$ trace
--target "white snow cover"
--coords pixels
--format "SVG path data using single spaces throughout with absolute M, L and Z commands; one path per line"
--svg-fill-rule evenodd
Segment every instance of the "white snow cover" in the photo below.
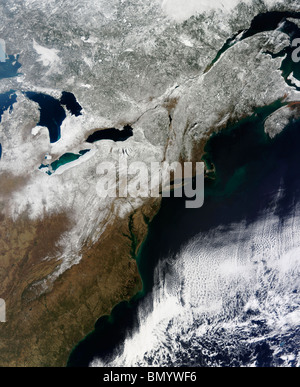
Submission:
M 44 47 L 40 45 L 34 40 L 33 41 L 33 47 L 36 52 L 41 57 L 37 60 L 42 62 L 43 66 L 48 67 L 55 67 L 51 69 L 51 71 L 55 71 L 58 67 L 60 60 L 58 53 L 59 53 L 59 50 L 55 49 L 51 49 Z
M 220 366 L 218 356 L 228 348 L 230 361 L 236 361 L 240 350 L 255 343 L 271 339 L 271 350 L 284 361 L 282 366 L 289 366 L 294 359 L 296 368 L 300 366 L 300 354 L 297 350 L 292 356 L 280 341 L 284 344 L 283 334 L 299 329 L 300 319 L 300 208 L 296 208 L 289 218 L 284 221 L 271 212 L 263 214 L 260 219 L 250 225 L 243 222 L 219 227 L 204 235 L 200 234 L 188 243 L 173 261 L 171 270 L 168 258 L 157 267 L 153 300 L 149 298 L 145 300 L 138 311 L 139 327 L 132 335 L 127 337 L 124 348 L 116 348 L 112 362 L 105 362 L 95 359 L 91 365 L 97 367 L 166 366 L 185 356 L 189 357 L 189 351 L 205 357 L 208 366 Z M 252 366 L 255 362 L 255 358 L 250 358 L 246 366 Z M 260 324 L 265 328 L 259 330 Z
M 65 248 L 65 254 L 60 258 L 66 268 L 79 261 L 78 251 L 86 240 L 99 238 L 108 223 L 140 206 L 143 200 L 120 199 L 115 202 L 102 200 L 96 195 L 97 176 L 95 170 L 101 161 L 118 161 L 119 153 L 128 155 L 128 163 L 133 161 L 158 162 L 164 160 L 177 161 L 183 149 L 188 158 L 194 141 L 200 141 L 209 129 L 227 122 L 233 105 L 236 117 L 251 113 L 251 106 L 269 104 L 286 94 L 289 101 L 297 100 L 299 93 L 285 83 L 279 70 L 282 59 L 262 54 L 262 47 L 275 50 L 287 40 L 280 31 L 263 33 L 236 44 L 225 53 L 209 72 L 203 74 L 205 69 L 228 38 L 235 32 L 224 9 L 229 10 L 238 2 L 165 1 L 158 4 L 170 15 L 189 14 L 211 10 L 212 5 L 221 10 L 219 15 L 210 15 L 203 23 L 203 36 L 195 35 L 193 29 L 176 32 L 174 25 L 164 18 L 157 20 L 152 16 L 158 11 L 151 1 L 136 2 L 136 8 L 127 10 L 127 1 L 97 2 L 86 0 L 78 3 L 78 13 L 71 13 L 74 1 L 66 0 L 63 7 L 57 7 L 57 1 L 8 0 L 8 4 L 20 19 L 24 12 L 35 21 L 35 29 L 27 33 L 27 24 L 18 26 L 23 30 L 27 45 L 21 44 L 23 77 L 0 81 L 1 92 L 12 89 L 19 90 L 12 112 L 7 111 L 3 114 L 0 128 L 2 149 L 1 171 L 26 178 L 26 185 L 6 199 L 5 212 L 15 220 L 26 211 L 31 219 L 38 219 L 45 215 L 65 210 L 72 219 L 73 229 L 62 237 L 61 243 Z M 50 144 L 47 127 L 37 127 L 39 120 L 38 104 L 28 100 L 20 90 L 42 92 L 59 99 L 63 91 L 72 91 L 83 109 L 81 117 L 74 117 L 69 112 L 61 127 L 61 138 L 56 144 Z M 124 143 L 103 141 L 93 144 L 84 143 L 91 131 L 103 128 L 115 127 L 121 129 L 127 122 L 133 125 L 135 135 Z M 45 159 L 55 161 L 65 153 L 77 153 L 85 149 L 93 149 L 76 162 L 61 168 L 50 177 L 38 169 Z M 58 39 L 49 42 L 47 24 L 49 20 L 58 20 L 56 28 L 64 42 Z M 172 125 L 165 104 L 170 98 L 179 101 L 171 113 Z M 20 32 L 16 31 L 14 43 L 16 48 L 20 41 Z M 245 29 L 251 21 L 250 17 L 244 24 Z M 118 9 L 127 16 L 118 16 Z
M 166 15 L 173 19 L 177 21 L 181 21 L 185 20 L 194 15 L 199 14 L 213 10 L 221 10 L 226 13 L 229 12 L 237 6 L 238 4 L 243 2 L 247 4 L 251 4 L 252 0 L 242 0 L 244 1 L 236 0 L 157 0 L 161 2 L 162 8 Z M 264 0 L 264 3 L 269 6 L 275 3 L 283 2 L 283 0 L 279 1 L 273 0 Z

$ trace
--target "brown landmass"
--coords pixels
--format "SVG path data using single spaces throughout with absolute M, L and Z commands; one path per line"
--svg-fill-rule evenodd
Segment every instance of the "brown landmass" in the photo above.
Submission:
M 142 287 L 135 258 L 138 250 L 147 233 L 148 223 L 159 210 L 160 201 L 152 200 L 123 220 L 119 219 L 108 227 L 97 243 L 89 243 L 81 250 L 82 260 L 58 278 L 49 290 L 41 295 L 45 280 L 60 263 L 58 259 L 60 252 L 57 243 L 61 237 L 72 225 L 67 213 L 62 213 L 46 216 L 41 221 L 32 221 L 25 215 L 14 222 L 4 214 L 0 218 L 0 297 L 6 301 L 7 323 L 0 323 L 0 366 L 65 366 L 72 348 L 92 330 L 98 318 L 111 312 L 112 308 L 121 301 L 131 299 Z

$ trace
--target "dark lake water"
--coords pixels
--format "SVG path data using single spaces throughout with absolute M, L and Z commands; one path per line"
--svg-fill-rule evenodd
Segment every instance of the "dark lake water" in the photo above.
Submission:
M 286 19 L 289 18 L 300 19 L 300 12 L 278 12 L 274 11 L 258 15 L 253 20 L 249 29 L 244 31 L 240 31 L 228 39 L 219 51 L 214 59 L 204 72 L 206 72 L 220 59 L 221 55 L 227 51 L 232 46 L 237 43 L 236 39 L 239 34 L 242 34 L 238 41 L 241 41 L 262 32 L 271 31 L 277 29 L 279 25 L 282 32 L 286 33 L 290 38 L 291 45 L 283 50 L 279 53 L 274 55 L 271 53 L 268 53 L 274 57 L 282 57 L 287 56 L 283 62 L 281 67 L 282 75 L 287 83 L 291 86 L 293 86 L 299 90 L 290 80 L 288 80 L 289 75 L 293 73 L 294 77 L 300 80 L 300 68 L 299 64 L 292 61 L 291 58 L 294 48 L 292 46 L 292 41 L 296 38 L 300 38 L 300 29 L 296 24 Z
M 205 162 L 215 167 L 215 173 L 206 178 L 205 203 L 201 209 L 185 209 L 185 199 L 173 198 L 163 199 L 161 209 L 149 226 L 148 235 L 139 252 L 137 259 L 140 274 L 143 281 L 143 291 L 134 297 L 131 302 L 124 302 L 115 307 L 111 315 L 99 319 L 95 326 L 95 330 L 74 348 L 68 362 L 68 366 L 88 366 L 94 358 L 108 359 L 115 354 L 116 348 L 121 345 L 127 334 L 134 331 L 138 323 L 137 312 L 145 296 L 150 296 L 154 285 L 154 270 L 158 262 L 167 256 L 174 257 L 185 243 L 200 233 L 206 233 L 217 226 L 230 224 L 244 220 L 250 223 L 254 221 L 264 209 L 268 208 L 270 202 L 282 184 L 286 189 L 284 195 L 280 200 L 277 210 L 279 216 L 286 218 L 300 197 L 300 179 L 298 168 L 300 161 L 300 154 L 298 150 L 300 139 L 300 121 L 294 121 L 282 133 L 272 140 L 264 133 L 263 124 L 266 117 L 280 106 L 280 101 L 273 105 L 257 110 L 254 115 L 212 137 L 206 147 Z M 81 115 L 82 108 L 72 93 L 63 92 L 60 100 L 41 93 L 25 92 L 28 98 L 40 105 L 40 120 L 38 125 L 48 127 L 51 143 L 58 141 L 61 136 L 61 125 L 66 116 L 63 106 L 76 117 Z M 289 17 L 300 19 L 300 13 L 285 13 L 274 12 L 257 16 L 253 21 L 249 29 L 243 33 L 242 40 L 259 32 L 273 30 L 284 20 Z M 123 130 L 113 128 L 96 131 L 86 141 L 90 143 L 102 140 L 125 141 L 133 135 L 133 129 L 126 125 Z M 300 66 L 291 61 L 291 47 L 277 55 L 287 55 L 281 67 L 283 77 L 291 85 L 287 79 L 292 72 L 296 78 L 300 80 Z M 0 63 L 0 79 L 16 77 L 21 66 L 17 57 L 11 55 L 5 63 Z M 12 90 L 0 96 L 0 122 L 4 110 L 12 109 L 16 99 L 16 92 Z M 52 164 L 53 171 L 63 164 L 76 160 L 89 150 L 85 150 L 75 154 L 67 153 Z M 294 23 L 286 22 L 283 30 L 289 34 L 290 38 L 300 37 L 299 29 Z M 211 67 L 234 42 L 237 34 L 226 42 L 211 65 Z M 0 159 L 2 155 L 2 147 L 0 143 Z
M 19 70 L 21 66 L 18 60 L 20 56 L 16 55 L 10 55 L 5 62 L 0 62 L 0 79 L 11 78 L 19 75 Z M 17 98 L 14 90 L 12 90 L 7 92 L 0 95 L 0 123 L 2 118 L 3 113 L 8 109 L 13 110 L 13 105 L 16 101 Z M 0 160 L 2 155 L 2 146 L 0 142 Z
M 91 143 L 93 143 L 102 140 L 111 140 L 117 142 L 123 142 L 127 140 L 129 138 L 133 136 L 133 128 L 128 125 L 121 130 L 113 128 L 105 129 L 100 130 L 95 132 L 87 138 L 86 142 Z
M 285 219 L 300 198 L 300 177 L 298 169 L 300 158 L 298 147 L 300 140 L 300 120 L 293 122 L 272 141 L 264 132 L 264 120 L 281 106 L 281 102 L 277 101 L 273 105 L 259 109 L 250 117 L 212 137 L 206 147 L 205 161 L 207 165 L 213 165 L 216 172 L 207 176 L 205 186 L 205 205 L 200 209 L 185 209 L 185 198 L 175 198 L 163 199 L 160 211 L 149 226 L 148 235 L 139 252 L 137 259 L 139 270 L 143 283 L 143 291 L 129 302 L 123 302 L 116 306 L 110 316 L 101 317 L 95 325 L 94 331 L 75 347 L 70 356 L 67 366 L 88 366 L 95 357 L 108 362 L 116 355 L 116 351 L 121 348 L 125 338 L 138 327 L 137 311 L 142 307 L 144 297 L 152 297 L 152 290 L 154 286 L 154 270 L 159 261 L 176 255 L 187 242 L 200 233 L 204 234 L 219 226 L 241 221 L 254 222 L 269 205 L 280 186 L 284 185 L 285 193 L 277 208 L 278 215 Z M 259 15 L 253 20 L 250 28 L 241 36 L 242 40 L 261 32 L 274 30 L 287 18 L 300 18 L 300 13 L 271 12 Z M 295 77 L 300 79 L 299 68 L 291 60 L 291 47 L 277 55 L 288 55 L 282 65 L 282 74 L 286 81 L 289 75 L 293 72 Z M 282 28 L 290 37 L 291 41 L 299 35 L 299 29 L 294 23 L 286 22 Z M 226 42 L 207 70 L 208 71 L 224 52 L 233 45 L 238 33 Z M 268 350 L 265 355 L 261 353 L 261 364 L 268 364 Z M 106 136 L 100 133 L 99 141 Z M 91 140 L 97 141 L 96 135 Z M 145 313 L 151 313 L 148 309 Z
M 76 97 L 72 93 L 63 91 L 60 101 L 61 105 L 65 105 L 69 112 L 77 117 L 81 115 L 82 108 L 78 102 L 77 103 Z
M 33 92 L 26 92 L 25 94 L 27 98 L 39 104 L 40 114 L 40 120 L 38 125 L 47 127 L 49 131 L 50 138 L 50 142 L 53 143 L 57 142 L 61 137 L 61 125 L 66 117 L 65 111 L 60 102 L 60 101 L 51 96 L 45 94 Z
M 17 96 L 15 90 L 11 90 L 5 93 L 1 94 L 0 95 L 0 124 L 1 122 L 3 113 L 7 110 L 12 111 L 14 103 L 18 102 L 17 101 Z M 0 158 L 1 160 L 2 152 L 2 146 L 0 142 Z M 0 140 L 1 142 L 1 137 Z
M 87 366 L 95 357 L 105 360 L 109 360 L 111 356 L 116 355 L 116 350 L 123 342 L 125 337 L 138 326 L 137 311 L 146 296 L 150 297 L 154 284 L 154 269 L 159 261 L 167 257 L 172 257 L 176 255 L 184 244 L 200 233 L 206 233 L 220 225 L 224 226 L 243 220 L 250 223 L 256 220 L 260 213 L 270 205 L 270 200 L 282 184 L 287 188 L 286 193 L 282 199 L 277 211 L 280 216 L 285 217 L 300 198 L 300 175 L 297 167 L 300 162 L 300 153 L 297 148 L 300 141 L 300 121 L 291 123 L 282 133 L 272 140 L 265 134 L 263 124 L 266 117 L 280 106 L 279 100 L 271 106 L 260 109 L 252 116 L 212 137 L 206 147 L 206 153 L 205 160 L 207 164 L 213 164 L 215 168 L 215 174 L 206 179 L 205 196 L 205 205 L 200 209 L 185 209 L 185 199 L 173 198 L 163 199 L 161 209 L 150 225 L 148 235 L 140 250 L 137 260 L 140 274 L 143 281 L 143 291 L 132 299 L 131 303 L 123 302 L 115 308 L 110 316 L 103 317 L 95 324 L 95 330 L 82 341 L 72 352 L 69 359 L 68 366 Z
M 13 108 L 13 104 L 17 102 L 17 97 L 16 92 L 15 90 L 11 90 L 5 93 L 1 94 L 0 95 L 0 121 L 1 123 L 2 116 L 5 111 L 9 109 L 11 112 Z
M 11 55 L 10 55 L 6 61 L 7 62 L 0 62 L 0 80 L 6 78 L 11 78 L 16 76 L 19 75 L 19 69 L 23 66 L 19 62 L 19 56 Z

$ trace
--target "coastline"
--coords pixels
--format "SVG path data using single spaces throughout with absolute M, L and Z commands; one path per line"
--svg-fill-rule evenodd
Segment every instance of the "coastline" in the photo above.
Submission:
M 128 238 L 129 232 L 129 217 L 117 221 L 106 230 L 98 242 L 92 245 L 86 246 L 81 250 L 82 260 L 55 281 L 51 290 L 39 297 L 37 288 L 30 286 L 43 280 L 58 263 L 56 259 L 57 251 L 51 252 L 54 258 L 47 261 L 36 261 L 43 251 L 43 255 L 49 254 L 61 232 L 70 226 L 68 218 L 63 215 L 41 221 L 35 224 L 25 217 L 16 224 L 5 218 L 1 219 L 0 234 L 4 235 L 9 229 L 17 238 L 3 239 L 0 249 L 5 265 L 14 267 L 13 274 L 9 279 L 2 270 L 0 274 L 3 284 L 3 295 L 7 300 L 7 323 L 0 326 L 1 341 L 0 346 L 0 359 L 3 366 L 30 366 L 65 367 L 72 348 L 92 330 L 99 316 L 109 315 L 114 307 L 123 300 L 128 301 L 141 290 L 142 285 L 136 262 L 131 255 L 132 245 Z M 134 226 L 138 248 L 144 238 L 147 227 L 143 222 L 143 212 L 149 218 L 158 211 L 156 203 L 149 203 L 136 212 Z M 18 240 L 23 241 L 22 245 L 17 244 Z M 33 262 L 36 268 L 32 272 Z M 17 286 L 14 281 L 19 278 Z M 35 331 L 35 336 L 29 333 Z M 15 353 L 19 353 L 17 360 Z
M 119 300 L 111 307 L 110 311 L 99 316 L 94 322 L 93 327 L 72 349 L 69 354 L 67 365 L 67 367 L 74 367 L 74 362 L 73 358 L 77 356 L 76 352 L 80 351 L 80 347 L 97 335 L 97 331 L 102 329 L 100 325 L 113 324 L 115 319 L 115 315 L 119 313 L 119 309 L 124 306 L 126 307 L 144 297 L 144 284 L 143 277 L 140 271 L 140 263 L 139 259 L 142 248 L 148 236 L 149 226 L 159 212 L 161 205 L 161 198 L 157 199 L 152 199 L 139 209 L 134 211 L 128 218 L 128 227 L 129 235 L 124 236 L 129 239 L 131 243 L 130 250 L 130 255 L 136 264 L 139 278 L 139 286 L 133 291 L 131 296 L 126 299 Z
M 223 222 L 223 214 L 219 214 L 220 220 L 215 213 L 211 220 L 210 214 L 215 212 L 215 208 L 219 208 L 223 202 L 232 204 L 235 199 L 243 200 L 242 190 L 252 182 L 254 187 L 248 189 L 249 193 L 255 190 L 255 186 L 262 184 L 263 179 L 262 170 L 257 171 L 256 157 L 260 161 L 265 150 L 272 154 L 272 147 L 278 146 L 281 136 L 273 142 L 264 131 L 264 119 L 279 108 L 281 101 L 275 101 L 274 103 L 263 108 L 259 108 L 250 116 L 228 127 L 223 131 L 211 137 L 205 148 L 209 160 L 212 155 L 212 161 L 216 168 L 214 179 L 209 176 L 206 177 L 206 194 L 207 202 L 204 208 L 193 212 L 187 212 L 184 208 L 184 200 L 173 198 L 162 200 L 160 210 L 153 218 L 146 237 L 139 247 L 136 258 L 139 274 L 142 280 L 142 290 L 135 295 L 129 302 L 122 302 L 115 306 L 110 315 L 99 319 L 93 332 L 75 348 L 69 359 L 68 366 L 73 367 L 80 366 L 85 367 L 91 364 L 94 359 L 98 359 L 97 364 L 109 365 L 122 346 L 125 339 L 131 336 L 140 323 L 140 312 L 147 314 L 151 312 L 153 296 L 152 291 L 157 283 L 154 274 L 154 270 L 158 262 L 167 258 L 173 260 L 184 244 L 199 233 L 209 231 L 215 221 Z M 225 165 L 227 147 L 238 147 L 243 147 L 245 155 L 237 154 L 233 164 L 228 159 Z M 240 209 L 231 214 L 230 205 L 226 205 L 226 216 L 232 216 L 232 219 L 242 216 Z M 263 171 L 267 174 L 271 165 L 267 162 Z M 233 130 L 236 134 L 234 142 L 231 141 Z M 249 145 L 254 152 L 247 150 Z M 246 137 L 242 146 L 242 138 Z M 246 178 L 249 172 L 250 180 Z M 217 156 L 221 152 L 221 159 Z M 251 214 L 250 203 L 248 208 Z M 287 132 L 283 137 L 287 137 Z

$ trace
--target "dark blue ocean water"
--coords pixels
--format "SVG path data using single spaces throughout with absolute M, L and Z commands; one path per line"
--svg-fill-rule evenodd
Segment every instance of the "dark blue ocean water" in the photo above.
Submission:
M 137 260 L 139 269 L 143 282 L 143 291 L 129 302 L 124 302 L 115 307 L 111 315 L 100 318 L 95 326 L 95 330 L 74 348 L 68 362 L 68 366 L 88 366 L 95 357 L 108 364 L 122 349 L 125 338 L 136 330 L 139 324 L 138 313 L 143 306 L 143 299 L 151 297 L 154 286 L 154 270 L 158 263 L 166 257 L 175 257 L 185 243 L 200 233 L 204 235 L 214 228 L 244 221 L 250 224 L 256 221 L 262 212 L 268 209 L 280 187 L 284 186 L 284 194 L 277 206 L 277 215 L 283 219 L 287 218 L 300 198 L 300 176 L 298 168 L 300 164 L 300 153 L 297 148 L 300 141 L 300 121 L 294 121 L 278 136 L 272 141 L 264 132 L 264 120 L 282 105 L 278 100 L 273 105 L 257 110 L 254 115 L 228 128 L 221 133 L 212 137 L 206 147 L 205 162 L 209 165 L 213 165 L 216 172 L 206 177 L 205 204 L 201 209 L 186 210 L 185 199 L 172 198 L 163 199 L 161 209 L 150 225 L 148 235 L 140 250 Z M 300 13 L 291 13 L 274 12 L 259 15 L 254 19 L 249 30 L 243 32 L 242 40 L 259 32 L 274 30 L 284 21 L 283 30 L 290 35 L 291 42 L 299 33 L 299 28 L 293 23 L 285 21 L 289 17 L 300 18 Z M 240 365 L 247 364 L 251 356 L 255 356 L 257 366 L 273 366 L 278 364 L 266 340 L 243 350 L 238 361 Z M 207 365 L 201 354 L 190 351 L 188 357 L 179 354 L 176 365 L 181 366 Z M 295 77 L 299 79 L 299 69 L 291 60 L 291 47 L 283 54 L 288 56 L 282 66 L 282 74 L 286 81 L 289 75 L 293 72 Z M 237 34 L 227 41 L 212 63 L 208 66 L 207 71 L 234 42 Z M 232 365 L 232 359 L 225 350 L 216 355 L 223 365 Z M 149 314 L 153 310 L 144 310 L 145 314 Z
M 109 359 L 117 355 L 126 336 L 135 330 L 138 325 L 137 311 L 142 307 L 142 299 L 150 296 L 154 285 L 154 269 L 158 262 L 166 257 L 175 257 L 185 243 L 200 233 L 205 234 L 221 225 L 226 228 L 226 224 L 238 223 L 244 221 L 250 224 L 256 220 L 264 210 L 268 208 L 280 186 L 287 188 L 277 208 L 277 214 L 283 219 L 288 216 L 296 202 L 300 200 L 300 174 L 297 166 L 300 165 L 300 154 L 298 148 L 300 141 L 300 121 L 291 123 L 282 134 L 272 140 L 265 134 L 263 124 L 266 117 L 279 107 L 280 101 L 273 105 L 259 110 L 251 117 L 213 137 L 206 146 L 206 163 L 214 165 L 216 171 L 214 175 L 206 179 L 205 204 L 201 209 L 187 210 L 185 206 L 185 200 L 176 198 L 163 199 L 161 209 L 149 227 L 149 233 L 139 253 L 137 260 L 144 287 L 143 292 L 135 297 L 130 303 L 125 302 L 118 305 L 110 316 L 101 318 L 95 325 L 95 330 L 74 349 L 69 359 L 68 366 L 87 366 L 96 357 L 109 363 Z M 257 352 L 258 365 L 273 365 L 273 358 L 267 343 L 261 343 L 255 348 L 249 348 L 250 353 Z M 178 359 L 178 365 L 195 365 L 199 356 L 195 353 L 189 358 Z M 230 364 L 231 360 L 221 353 L 223 364 Z M 245 353 L 245 362 L 250 357 Z M 152 310 L 145 310 L 146 315 Z

